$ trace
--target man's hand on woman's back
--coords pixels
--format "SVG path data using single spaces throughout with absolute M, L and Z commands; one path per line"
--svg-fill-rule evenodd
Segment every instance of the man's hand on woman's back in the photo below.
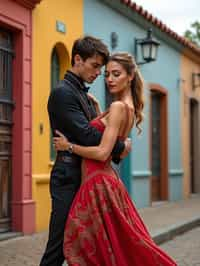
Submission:
M 126 138 L 125 142 L 124 140 L 125 147 L 124 151 L 121 153 L 120 158 L 121 159 L 125 158 L 130 152 L 132 147 L 132 145 L 131 138 Z

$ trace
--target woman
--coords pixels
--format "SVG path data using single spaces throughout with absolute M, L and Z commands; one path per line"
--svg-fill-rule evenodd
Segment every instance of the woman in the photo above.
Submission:
M 99 146 L 91 147 L 85 147 L 69 143 L 67 139 L 60 133 L 60 137 L 54 138 L 55 149 L 62 150 L 70 149 L 74 153 L 84 158 L 82 161 L 82 185 L 74 200 L 67 220 L 64 241 L 64 254 L 69 265 L 75 266 L 90 266 L 94 265 L 103 266 L 138 266 L 175 265 L 177 264 L 154 243 L 149 234 L 119 177 L 111 166 L 111 152 L 117 138 L 126 138 L 135 123 L 135 125 L 141 133 L 140 124 L 143 119 L 142 115 L 143 105 L 143 82 L 141 76 L 132 56 L 126 53 L 116 53 L 110 57 L 105 73 L 105 77 L 108 88 L 114 99 L 109 109 L 91 122 L 94 127 L 103 132 L 102 140 Z

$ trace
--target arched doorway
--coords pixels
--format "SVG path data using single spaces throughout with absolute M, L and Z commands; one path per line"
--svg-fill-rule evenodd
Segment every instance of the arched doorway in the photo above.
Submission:
M 51 90 L 55 89 L 59 81 L 59 80 L 63 79 L 64 75 L 66 71 L 69 67 L 70 66 L 69 61 L 69 54 L 65 46 L 61 43 L 57 43 L 54 47 L 52 51 L 51 58 Z M 52 136 L 52 131 L 50 134 L 50 160 L 53 161 L 55 160 L 56 154 L 54 147 L 53 149 Z
M 55 89 L 57 84 L 59 80 L 60 74 L 60 68 L 59 57 L 56 48 L 54 48 L 52 53 L 51 60 L 51 90 Z M 51 131 L 50 144 L 50 157 L 51 161 L 54 161 L 56 156 L 56 154 L 55 150 L 53 146 L 52 137 L 52 133 Z
M 150 192 L 152 202 L 159 201 L 168 200 L 168 138 L 167 115 L 167 91 L 159 85 L 155 84 L 150 84 L 150 166 L 152 174 L 150 182 L 151 194 Z

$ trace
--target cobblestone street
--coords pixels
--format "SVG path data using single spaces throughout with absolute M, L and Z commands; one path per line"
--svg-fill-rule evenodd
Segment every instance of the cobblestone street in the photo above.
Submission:
M 178 236 L 172 240 L 160 245 L 168 254 L 173 257 L 178 264 L 180 266 L 200 266 L 200 227 L 199 227 Z
M 47 233 L 42 233 L 31 236 L 19 237 L 18 238 L 0 242 L 0 266 L 38 266 L 45 244 Z M 161 246 L 166 252 L 176 260 L 179 266 L 200 266 L 200 257 L 199 253 L 200 249 L 200 227 L 199 227 L 192 230 L 174 238 L 174 239 L 163 244 Z
M 47 233 L 41 233 L 39 234 L 35 234 L 31 236 L 19 237 L 14 239 L 3 241 L 0 242 L 0 266 L 38 266 L 42 253 L 44 249 L 47 237 Z

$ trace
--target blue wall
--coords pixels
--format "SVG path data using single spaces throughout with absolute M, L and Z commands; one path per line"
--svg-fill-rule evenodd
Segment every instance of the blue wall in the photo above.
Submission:
M 169 199 L 173 200 L 181 198 L 182 192 L 182 174 L 180 174 L 182 170 L 181 159 L 180 118 L 180 90 L 178 86 L 178 82 L 180 75 L 180 53 L 162 41 L 159 40 L 161 43 L 158 54 L 158 61 L 141 66 L 142 75 L 147 83 L 156 83 L 168 90 L 168 130 L 169 178 Z M 118 47 L 114 51 L 126 51 L 134 53 L 134 38 L 142 38 L 147 35 L 145 30 L 124 16 L 97 0 L 84 0 L 84 33 L 93 35 L 103 40 L 108 46 L 111 52 L 110 39 L 110 32 L 116 32 L 119 37 Z M 133 129 L 132 135 L 133 149 L 131 156 L 131 165 L 130 169 L 131 173 L 131 195 L 138 207 L 143 207 L 149 205 L 150 201 L 150 185 L 149 178 L 151 174 L 150 168 L 149 147 L 149 106 L 148 102 L 149 96 L 149 90 L 145 89 L 145 120 L 143 124 L 143 131 L 141 136 L 137 137 L 137 130 Z M 103 75 L 92 85 L 92 91 L 100 100 L 103 107 L 105 106 L 105 96 Z

